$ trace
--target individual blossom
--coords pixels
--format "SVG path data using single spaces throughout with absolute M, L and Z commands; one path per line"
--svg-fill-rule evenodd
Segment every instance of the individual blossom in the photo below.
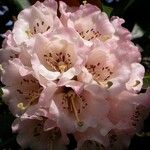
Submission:
M 96 129 L 98 128 L 87 128 L 89 129 L 84 132 L 85 133 L 77 132 L 74 134 L 75 138 L 78 142 L 77 147 L 78 150 L 85 150 L 94 149 L 94 150 L 96 149 L 105 150 L 107 143 L 107 142 L 104 137 L 100 134 L 99 130 Z
M 149 89 L 144 93 L 138 94 L 134 94 L 130 92 L 125 91 L 116 96 L 116 98 L 111 96 L 112 97 L 108 97 L 108 100 L 110 104 L 110 111 L 108 117 L 110 121 L 112 124 L 112 129 L 107 133 L 105 137 L 108 138 L 108 149 L 127 149 L 128 145 L 129 146 L 131 139 L 135 134 L 136 133 L 140 131 L 140 130 L 143 126 L 144 118 L 145 120 L 147 116 L 148 118 L 149 110 L 149 104 L 148 106 L 149 100 L 149 93 L 150 95 Z
M 46 130 L 44 125 L 47 120 L 46 118 L 42 118 L 42 120 L 34 119 L 28 119 L 20 120 L 18 117 L 14 122 L 12 126 L 12 128 L 13 132 L 18 133 L 17 140 L 17 141 L 22 147 L 23 148 L 29 148 L 37 150 L 42 150 L 40 149 L 47 150 L 61 150 L 59 149 L 65 150 L 66 148 L 65 144 L 61 136 L 61 133 L 59 128 L 53 122 L 53 126 L 50 128 Z M 52 121 L 51 124 L 52 126 Z
M 75 133 L 75 138 L 76 138 L 78 142 L 77 149 L 82 150 L 89 150 L 89 148 L 91 149 L 105 150 L 109 150 L 122 149 L 126 149 L 129 144 L 130 139 L 130 135 L 129 133 L 121 132 L 116 130 L 112 130 L 106 135 L 108 136 L 102 136 L 99 131 L 99 130 L 93 128 L 89 128 L 84 134 L 79 132 Z
M 61 28 L 57 33 L 52 33 L 48 35 L 47 36 L 47 37 L 40 35 L 42 34 L 37 35 L 35 42 L 33 46 L 33 50 L 30 53 L 32 66 L 35 72 L 46 78 L 48 80 L 54 81 L 60 78 L 66 78 L 70 79 L 72 78 L 80 72 L 82 65 L 85 60 L 87 54 L 88 48 L 89 47 L 84 46 L 84 44 L 82 40 L 78 39 L 78 35 L 74 34 L 73 30 Z
M 49 84 L 49 88 L 46 88 L 46 84 L 45 86 L 43 80 L 39 81 L 35 76 L 35 75 L 32 70 L 28 69 L 30 68 L 25 68 L 21 62 L 20 63 L 19 59 L 14 59 L 13 61 L 9 61 L 9 63 L 3 66 L 3 70 L 1 79 L 3 84 L 6 86 L 3 89 L 4 93 L 3 97 L 6 104 L 7 103 L 8 104 L 11 111 L 15 116 L 19 116 L 23 114 L 26 110 L 32 108 L 31 106 L 35 106 L 35 104 L 37 108 L 40 107 L 48 105 L 47 93 L 49 96 L 50 99 L 50 93 L 52 94 L 53 92 L 51 91 L 55 90 L 55 85 L 54 83 L 52 84 L 53 88 L 53 90 Z M 41 103 L 38 105 L 36 104 Z
M 149 112 L 149 105 L 147 105 L 149 101 L 149 89 L 145 92 L 147 93 L 143 93 L 137 94 L 126 91 L 124 91 L 113 97 L 113 96 L 107 98 L 109 102 L 110 106 L 110 111 L 108 117 L 113 124 L 114 124 L 116 129 L 127 130 L 134 133 L 138 130 L 140 129 L 141 125 L 148 114 Z
M 67 133 L 73 133 L 76 131 L 84 132 L 87 128 L 92 127 L 96 127 L 97 125 L 97 121 L 100 119 L 105 118 L 108 112 L 109 107 L 106 100 L 105 99 L 106 94 L 104 90 L 103 89 L 96 89 L 101 93 L 101 95 L 97 95 L 93 92 L 96 88 L 96 87 L 85 86 L 81 83 L 80 82 L 75 80 L 70 80 L 72 81 L 68 81 L 64 82 L 58 86 L 58 90 L 54 93 L 53 98 L 52 98 L 55 104 L 55 109 L 52 110 L 59 112 L 54 114 L 56 114 L 56 117 L 59 128 Z M 94 88 L 92 92 L 91 88 Z
M 57 17 L 57 3 L 53 0 L 47 0 L 43 3 L 37 2 L 32 6 L 21 11 L 19 15 L 18 16 L 17 20 L 14 25 L 13 31 L 12 32 L 14 41 L 15 41 L 17 45 L 19 45 L 24 42 L 26 42 L 32 39 L 32 37 L 38 33 L 52 32 L 61 26 L 61 24 L 58 18 Z
M 103 12 L 101 12 L 99 8 L 90 4 L 81 5 L 78 9 L 70 11 L 71 9 L 65 3 L 61 2 L 60 3 L 61 20 L 63 24 L 76 30 L 83 39 L 90 41 L 96 39 L 100 39 L 101 41 L 105 41 L 110 38 L 111 38 L 115 31 L 114 27 L 113 26 L 110 22 L 107 15 Z
M 92 85 L 93 81 L 98 84 L 104 87 L 109 87 L 109 81 L 111 81 L 110 79 L 114 77 L 114 74 L 116 74 L 116 70 L 118 70 L 120 64 L 119 64 L 117 59 L 115 55 L 109 50 L 109 48 L 102 43 L 98 43 L 93 46 L 91 51 L 90 51 L 85 64 L 85 67 L 88 72 L 89 73 L 84 73 L 84 70 L 83 73 L 88 76 L 90 72 L 92 78 L 91 83 Z M 85 80 L 86 83 L 89 80 Z M 83 75 L 83 79 L 84 81 L 84 77 Z M 118 76 L 117 74 L 115 77 Z M 81 77 L 82 79 L 82 76 Z

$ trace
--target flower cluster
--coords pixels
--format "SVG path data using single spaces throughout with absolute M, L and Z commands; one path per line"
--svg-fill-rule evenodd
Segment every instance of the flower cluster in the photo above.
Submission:
M 3 98 L 12 113 L 17 117 L 12 126 L 13 131 L 18 133 L 17 140 L 20 145 L 24 148 L 29 148 L 39 150 L 59 150 L 65 149 L 69 141 L 67 134 L 73 134 L 77 142 L 77 149 L 117 149 L 121 150 L 128 146 L 131 138 L 141 127 L 143 121 L 147 116 L 149 112 L 150 100 L 150 92 L 149 88 L 145 93 L 139 93 L 143 84 L 144 68 L 140 63 L 141 57 L 139 50 L 131 41 L 131 33 L 121 25 L 125 21 L 117 17 L 109 19 L 105 13 L 100 11 L 97 7 L 90 4 L 84 4 L 77 8 L 68 7 L 64 2 L 59 1 L 59 11 L 60 17 L 57 16 L 58 8 L 56 0 L 46 0 L 42 3 L 38 2 L 32 6 L 21 11 L 12 31 L 8 31 L 5 35 L 5 39 L 0 53 L 2 69 L 1 74 L 1 81 L 5 86 L 3 89 Z

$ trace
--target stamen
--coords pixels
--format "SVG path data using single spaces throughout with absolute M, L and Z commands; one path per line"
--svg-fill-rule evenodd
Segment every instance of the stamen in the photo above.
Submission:
M 18 103 L 17 106 L 19 109 L 24 110 L 26 109 L 26 106 L 25 108 L 23 103 Z
M 44 56 L 46 59 L 47 64 L 55 71 L 57 71 L 57 61 L 51 56 L 51 52 L 48 59 L 48 57 L 45 53 Z
M 43 55 L 45 60 L 46 60 L 47 64 L 50 66 L 53 71 L 58 71 L 62 73 L 66 71 L 69 67 L 70 64 L 71 66 L 70 54 L 68 54 L 66 55 L 61 52 L 57 53 L 55 53 L 51 54 L 53 53 L 45 54 Z M 66 57 L 67 55 L 67 59 Z
M 29 29 L 25 31 L 28 37 L 31 38 L 33 35 Z
M 87 0 L 83 0 L 83 5 L 87 4 Z
M 136 80 L 136 83 L 132 86 L 134 87 L 138 86 L 141 82 L 138 80 Z

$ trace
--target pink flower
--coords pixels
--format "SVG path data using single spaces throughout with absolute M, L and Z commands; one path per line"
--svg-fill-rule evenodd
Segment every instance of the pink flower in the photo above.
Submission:
M 43 149 L 46 150 L 52 149 L 55 150 L 60 150 L 60 149 L 64 150 L 66 149 L 65 144 L 62 139 L 60 130 L 55 123 L 53 123 L 54 127 L 53 125 L 50 129 L 45 130 L 44 124 L 48 121 L 46 119 L 42 118 L 42 120 L 32 119 L 19 120 L 21 119 L 17 118 L 14 122 L 12 126 L 13 133 L 14 132 L 15 132 L 19 133 L 17 137 L 17 141 L 22 147 L 23 148 L 29 148 L 39 150 Z M 49 121 L 50 123 L 50 120 Z M 52 121 L 51 122 L 52 124 Z
M 87 40 L 91 40 L 90 37 L 94 40 L 92 50 L 89 54 L 87 61 L 85 65 L 88 72 L 92 74 L 94 81 L 101 85 L 105 87 L 110 87 L 110 90 L 116 91 L 120 89 L 120 90 L 125 88 L 127 81 L 127 90 L 136 89 L 138 85 L 139 89 L 135 91 L 139 91 L 142 85 L 142 81 L 144 73 L 143 67 L 141 66 L 138 73 L 136 72 L 132 73 L 132 76 L 136 77 L 133 85 L 129 85 L 131 80 L 130 78 L 130 74 L 132 71 L 131 63 L 139 62 L 141 60 L 141 56 L 139 51 L 137 47 L 133 43 L 129 41 L 130 39 L 130 32 L 126 29 L 120 25 L 125 21 L 117 17 L 113 17 L 111 22 L 105 14 L 104 14 L 96 7 L 89 4 L 81 5 L 78 9 L 72 10 L 65 3 L 61 2 L 60 3 L 61 19 L 63 24 L 68 27 L 72 28 L 79 33 L 81 37 Z M 101 33 L 99 36 L 95 36 L 92 34 L 98 34 L 97 32 Z M 137 74 L 141 74 L 141 80 L 138 80 L 139 78 Z M 122 60 L 122 57 L 127 58 Z M 96 40 L 100 38 L 100 41 Z M 140 84 L 136 84 L 137 81 Z M 85 79 L 86 74 L 84 74 Z M 128 62 L 125 60 L 128 59 Z M 88 20 L 87 22 L 86 24 L 86 20 Z M 88 19 L 85 18 L 88 17 Z M 89 76 L 89 74 L 86 75 Z
M 131 66 L 131 72 L 129 81 L 126 83 L 126 88 L 134 93 L 135 91 L 136 93 L 140 91 L 143 85 L 143 81 L 145 69 L 144 68 L 141 64 L 137 63 L 132 63 Z
M 19 60 L 20 59 L 14 59 L 13 61 L 9 61 L 9 63 L 4 66 L 3 67 L 3 71 L 1 79 L 3 83 L 3 84 L 7 85 L 4 88 L 4 99 L 7 104 L 8 104 L 10 109 L 15 116 L 19 116 L 23 114 L 28 108 L 31 109 L 33 109 L 29 107 L 39 104 L 39 107 L 45 106 L 49 104 L 50 94 L 51 93 L 52 94 L 55 89 L 55 84 L 53 83 L 54 84 L 47 83 L 47 85 L 50 84 L 48 89 L 47 87 L 46 89 L 46 84 L 45 86 L 43 80 L 38 80 L 32 70 L 23 66 Z M 49 97 L 49 99 L 47 99 L 47 98 L 47 93 Z M 53 89 L 52 89 L 50 85 L 54 86 L 53 87 Z
M 100 148 L 103 149 L 127 149 L 130 143 L 131 138 L 133 137 L 135 133 L 139 131 L 142 125 L 143 120 L 148 116 L 149 112 L 149 107 L 146 102 L 150 101 L 149 100 L 149 93 L 150 95 L 149 89 L 146 93 L 137 95 L 138 94 L 132 94 L 128 92 L 124 92 L 120 94 L 121 95 L 115 97 L 111 97 L 111 99 L 108 98 L 108 103 L 110 103 L 110 111 L 108 117 L 109 120 L 100 120 L 99 125 L 95 128 L 89 128 L 84 132 L 78 132 L 78 131 L 74 133 L 75 137 L 78 142 L 78 144 L 77 148 L 80 149 L 85 149 L 88 147 L 92 149 Z
M 3 63 L 5 64 L 8 63 L 9 60 L 13 60 L 13 59 L 18 57 L 18 52 L 8 48 L 9 49 L 0 49 L 0 64 L 4 64 Z
M 114 16 L 111 18 L 111 22 L 115 29 L 115 33 L 117 37 L 118 36 L 120 39 L 121 40 L 131 40 L 131 33 L 125 28 L 121 26 L 125 21 L 124 20 L 124 19 Z
M 110 38 L 114 34 L 115 30 L 113 26 L 110 22 L 106 14 L 105 13 L 100 11 L 97 7 L 90 4 L 81 5 L 79 8 L 70 12 L 71 8 L 70 8 L 64 3 L 60 1 L 60 5 L 61 19 L 62 23 L 66 26 L 74 28 L 79 34 L 83 39 L 90 41 L 90 40 L 99 39 L 103 41 L 105 41 Z
M 118 50 L 119 52 L 119 49 L 112 50 L 107 44 L 99 41 L 99 42 L 94 43 L 91 50 L 88 55 L 87 60 L 85 63 L 85 68 L 82 69 L 82 73 L 79 75 L 78 79 L 81 80 L 86 83 L 95 84 L 108 90 L 113 94 L 116 94 L 116 92 L 121 91 L 126 89 L 131 90 L 137 92 L 141 90 L 141 87 L 143 83 L 144 71 L 145 71 L 143 67 L 143 66 L 138 63 L 133 63 L 138 60 L 132 60 L 133 62 L 126 62 L 126 60 L 122 59 L 121 59 L 123 54 L 118 55 L 116 51 Z M 126 52 L 121 52 L 124 53 Z
M 93 87 L 87 86 L 83 87 L 82 83 L 75 81 L 71 80 L 64 83 L 64 85 L 61 85 L 56 92 L 53 97 L 53 101 L 54 101 L 57 112 L 58 112 L 56 117 L 58 122 L 58 126 L 64 131 L 69 132 L 74 132 L 78 130 L 82 132 L 86 130 L 89 127 L 96 127 L 97 125 L 97 120 L 101 119 L 106 117 L 109 108 L 106 100 L 105 99 L 106 94 L 104 90 L 102 89 L 97 89 L 98 92 L 101 92 L 101 95 L 97 95 L 92 91 L 96 90 L 96 87 L 92 86 Z
M 42 34 L 48 31 L 51 32 L 58 28 L 61 24 L 58 18 L 57 17 L 57 3 L 53 0 L 47 0 L 43 3 L 37 2 L 32 6 L 21 11 L 19 15 L 18 16 L 18 20 L 15 22 L 13 32 L 12 30 L 13 36 L 13 37 L 17 45 L 19 45 L 24 42 L 26 42 L 36 35 L 38 33 L 42 33 Z
M 13 33 L 12 32 L 8 30 L 4 35 L 5 38 L 2 45 L 3 48 L 10 48 L 15 49 L 17 45 L 16 44 L 16 43 L 13 38 Z
M 78 39 L 78 35 L 76 35 L 73 31 L 69 29 L 65 29 L 61 28 L 56 34 L 56 32 L 46 36 L 48 36 L 49 37 L 45 37 L 39 34 L 36 38 L 35 43 L 33 46 L 33 51 L 31 51 L 31 61 L 33 69 L 39 74 L 44 77 L 48 80 L 52 80 L 53 81 L 60 78 L 66 78 L 70 79 L 72 78 L 80 72 L 82 65 L 85 60 L 85 56 L 87 52 L 88 47 L 84 46 L 82 40 Z
M 100 149 L 105 150 L 106 145 L 108 145 L 107 141 L 105 139 L 99 132 L 100 131 L 96 129 L 98 128 L 89 128 L 88 130 L 83 133 L 79 132 L 77 132 L 74 134 L 77 141 L 78 141 L 77 148 L 78 149 L 84 150 L 89 149 Z
M 121 25 L 125 21 L 117 17 L 112 17 L 110 21 L 108 16 L 102 12 L 97 7 L 90 4 L 85 4 L 75 8 L 69 7 L 64 3 L 60 1 L 60 20 L 57 16 L 57 3 L 53 0 L 46 0 L 42 3 L 38 2 L 32 6 L 23 10 L 18 16 L 18 20 L 16 21 L 12 32 L 8 31 L 5 35 L 5 39 L 3 43 L 3 47 L 0 52 L 1 74 L 1 80 L 5 87 L 3 87 L 3 98 L 5 102 L 9 107 L 11 112 L 17 117 L 13 124 L 13 131 L 18 132 L 17 142 L 24 148 L 44 150 L 54 149 L 58 150 L 67 148 L 65 146 L 69 141 L 66 134 L 72 133 L 77 141 L 77 149 L 94 149 L 98 148 L 111 150 L 112 149 L 123 149 L 127 148 L 133 135 L 140 130 L 143 122 L 149 113 L 150 101 L 149 103 L 150 89 L 143 93 L 139 93 L 142 87 L 145 70 L 140 63 L 141 57 L 138 47 L 131 42 L 131 33 Z
M 116 129 L 125 130 L 129 130 L 131 133 L 131 131 L 134 133 L 138 130 L 146 116 L 147 116 L 149 111 L 148 112 L 149 107 L 150 106 L 146 105 L 149 100 L 149 91 L 148 89 L 146 93 L 136 94 L 131 93 L 126 91 L 124 91 L 118 95 L 114 96 L 116 97 L 112 97 L 112 96 L 107 98 L 110 104 L 110 109 L 109 116 L 108 116 L 110 120 L 115 126 Z

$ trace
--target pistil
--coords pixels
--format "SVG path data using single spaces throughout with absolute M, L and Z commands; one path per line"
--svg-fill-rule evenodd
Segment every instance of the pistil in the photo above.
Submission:
M 70 91 L 68 94 L 69 99 L 70 97 L 71 103 L 70 108 L 71 106 L 70 110 L 72 110 L 76 119 L 78 126 L 81 126 L 79 127 L 83 126 L 83 122 L 79 119 L 78 112 L 75 104 L 76 96 L 74 92 Z

